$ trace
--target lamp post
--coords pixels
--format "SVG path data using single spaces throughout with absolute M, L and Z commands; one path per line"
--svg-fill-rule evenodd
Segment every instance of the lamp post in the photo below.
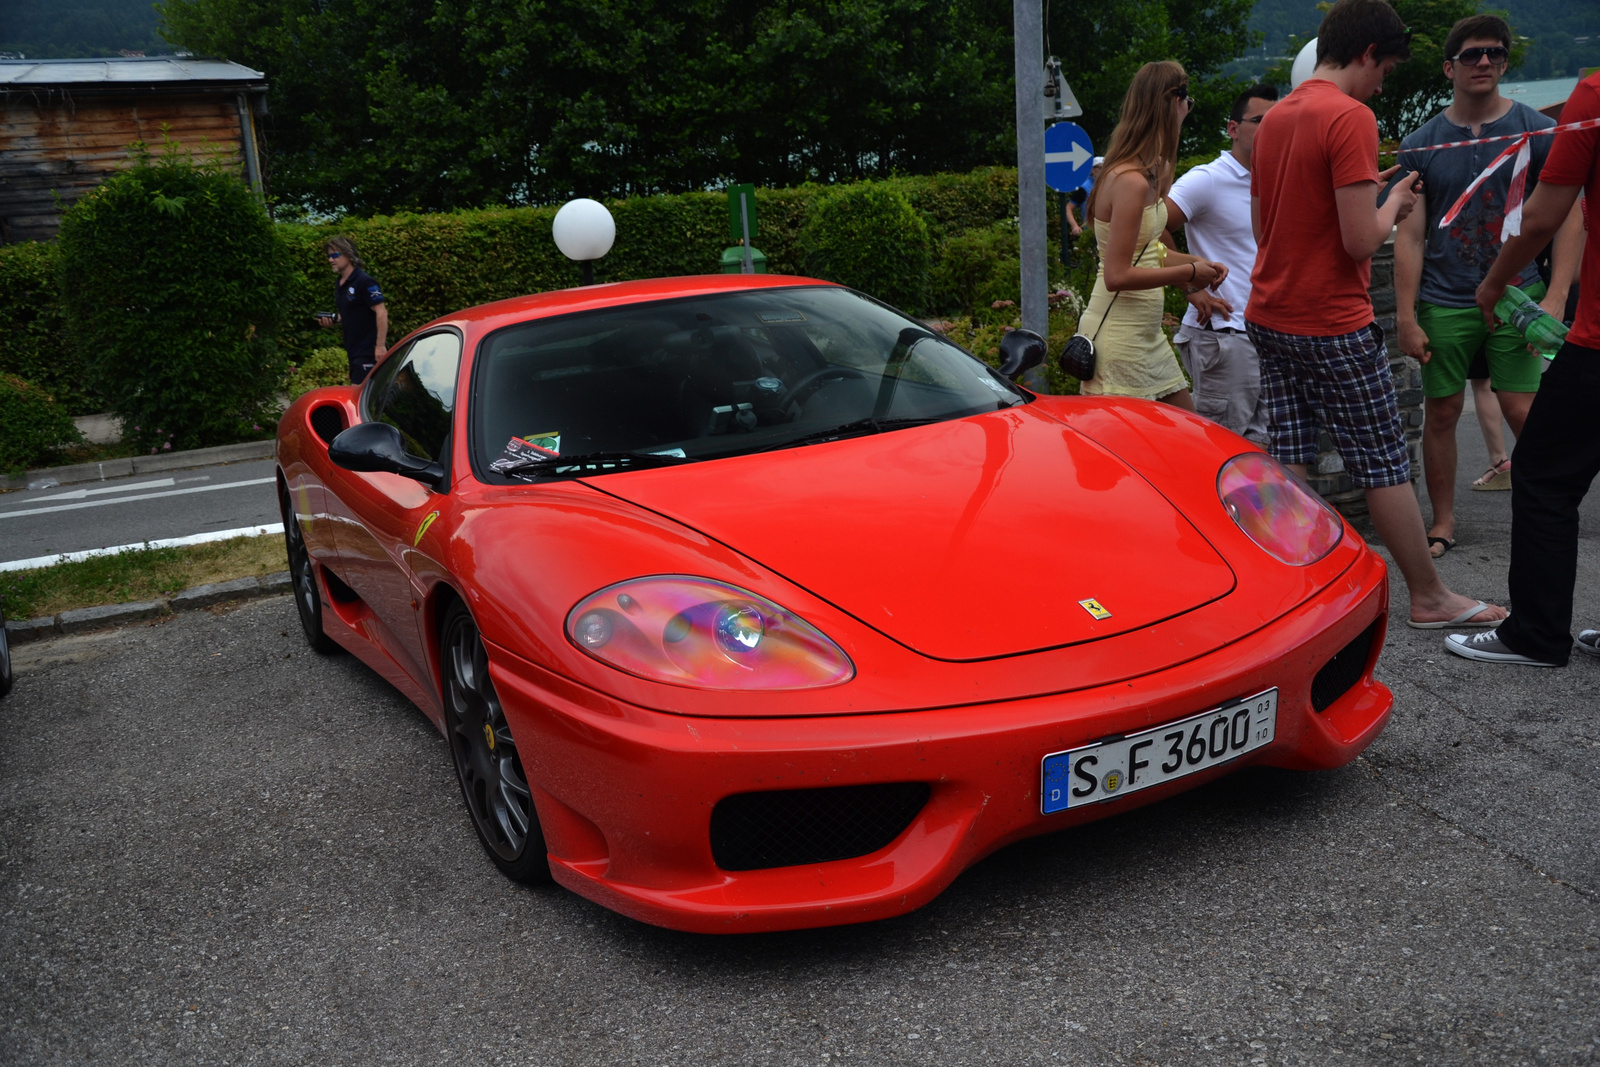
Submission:
M 613 246 L 616 230 L 614 219 L 608 210 L 596 200 L 580 198 L 568 202 L 559 210 L 552 224 L 552 236 L 559 250 L 569 258 L 580 263 L 583 285 L 594 285 L 593 262 L 607 254 Z

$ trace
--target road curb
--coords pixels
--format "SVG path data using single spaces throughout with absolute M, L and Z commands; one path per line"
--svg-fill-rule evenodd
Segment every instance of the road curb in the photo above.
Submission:
M 15 645 L 61 636 L 122 626 L 178 612 L 210 607 L 221 604 L 286 594 L 292 592 L 292 580 L 288 571 L 257 577 L 250 577 L 193 587 L 165 599 L 84 608 L 27 620 L 8 620 L 5 624 L 7 639 Z
M 32 470 L 23 475 L 0 480 L 0 490 L 26 489 L 35 483 L 53 481 L 58 485 L 63 485 L 135 475 L 268 458 L 275 454 L 275 440 L 263 440 L 186 451 L 161 453 L 96 462 Z

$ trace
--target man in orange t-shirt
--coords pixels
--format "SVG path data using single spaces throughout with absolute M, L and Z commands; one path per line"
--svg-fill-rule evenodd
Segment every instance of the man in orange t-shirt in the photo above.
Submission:
M 1337 0 L 1319 27 L 1314 75 L 1266 114 L 1254 145 L 1251 192 L 1259 246 L 1246 313 L 1247 331 L 1259 354 L 1274 456 L 1303 476 L 1316 455 L 1319 432 L 1329 433 L 1354 484 L 1363 488 L 1373 524 L 1400 570 L 1410 593 L 1409 625 L 1420 628 L 1498 625 L 1505 610 L 1452 592 L 1441 581 L 1426 542 L 1382 331 L 1376 326 L 1368 289 L 1371 257 L 1418 201 L 1416 181 L 1397 183 L 1381 207 L 1376 204 L 1380 182 L 1392 173 L 1377 170 L 1378 134 L 1375 117 L 1364 102 L 1380 90 L 1384 77 L 1409 54 L 1409 32 L 1386 0 Z
M 1516 476 L 1512 485 L 1512 547 L 1509 587 L 1514 612 L 1497 633 L 1447 636 L 1446 649 L 1470 659 L 1547 666 L 1566 666 L 1572 647 L 1591 656 L 1600 656 L 1600 630 L 1582 630 L 1574 647 L 1571 630 L 1579 544 L 1579 506 L 1600 471 L 1600 297 L 1600 127 L 1556 133 L 1539 182 L 1525 203 L 1520 235 L 1508 239 L 1476 292 L 1476 302 L 1492 328 L 1495 306 L 1520 268 L 1555 235 L 1581 194 L 1584 199 L 1586 239 L 1583 250 L 1576 317 L 1564 343 L 1544 375 L 1516 445 Z M 1577 84 L 1558 120 L 1561 125 L 1600 118 L 1600 76 L 1597 72 Z

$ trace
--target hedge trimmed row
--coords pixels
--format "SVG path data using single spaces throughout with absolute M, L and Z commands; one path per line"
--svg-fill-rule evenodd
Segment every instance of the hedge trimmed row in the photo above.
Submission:
M 579 267 L 561 255 L 550 234 L 556 207 L 465 211 L 346 220 L 334 226 L 282 226 L 297 272 L 293 318 L 284 334 L 285 346 L 302 353 L 326 345 L 331 334 L 317 329 L 310 319 L 317 310 L 331 310 L 332 276 L 320 243 L 335 232 L 349 235 L 386 296 L 391 314 L 390 341 L 434 318 L 476 304 L 580 284 Z M 721 253 L 729 245 L 727 199 L 723 194 L 694 193 L 606 202 L 618 229 L 612 252 L 594 265 L 597 282 L 718 272 Z M 926 226 L 927 254 L 937 263 L 942 244 L 952 236 L 1004 222 L 1014 216 L 1017 192 L 1014 169 L 987 168 L 965 174 L 899 178 L 871 185 L 907 201 Z M 766 256 L 772 273 L 803 274 L 820 265 L 815 252 L 809 259 L 803 241 L 807 220 L 820 201 L 856 188 L 809 185 L 790 189 L 757 191 L 759 231 L 754 243 Z M 919 289 L 908 310 L 927 311 L 925 290 Z M 914 266 L 918 255 L 912 250 L 893 257 Z M 909 293 L 883 292 L 885 299 L 900 301 Z
M 351 236 L 371 273 L 385 290 L 391 314 L 390 341 L 441 315 L 475 304 L 579 284 L 579 267 L 561 255 L 550 236 L 555 207 L 396 215 L 317 226 L 278 225 L 294 269 L 281 343 L 295 363 L 337 341 L 337 333 L 316 328 L 312 315 L 332 308 L 332 277 L 321 243 L 336 232 Z M 908 285 L 875 284 L 840 276 L 914 312 L 978 311 L 998 299 L 1016 299 L 1015 169 L 984 168 L 969 173 L 897 178 L 871 184 L 878 209 L 894 198 L 909 204 L 925 229 L 923 238 L 916 223 L 861 237 L 877 239 Z M 85 369 L 70 353 L 60 287 L 75 282 L 59 277 L 59 253 L 54 243 L 0 246 L 0 370 L 40 384 L 76 414 L 100 409 L 104 399 L 88 394 Z M 728 240 L 726 196 L 714 192 L 608 201 L 618 229 L 613 251 L 595 265 L 597 282 L 716 272 Z M 852 269 L 807 219 L 830 214 L 859 221 L 859 211 L 818 211 L 821 202 L 862 188 L 808 185 L 789 189 L 757 189 L 759 230 L 756 242 L 774 273 L 829 275 L 830 264 L 847 274 Z

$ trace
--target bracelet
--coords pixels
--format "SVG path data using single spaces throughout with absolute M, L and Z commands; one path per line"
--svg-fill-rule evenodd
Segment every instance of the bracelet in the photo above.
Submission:
M 1197 262 L 1191 261 L 1191 277 L 1190 282 L 1193 282 L 1197 276 Z

